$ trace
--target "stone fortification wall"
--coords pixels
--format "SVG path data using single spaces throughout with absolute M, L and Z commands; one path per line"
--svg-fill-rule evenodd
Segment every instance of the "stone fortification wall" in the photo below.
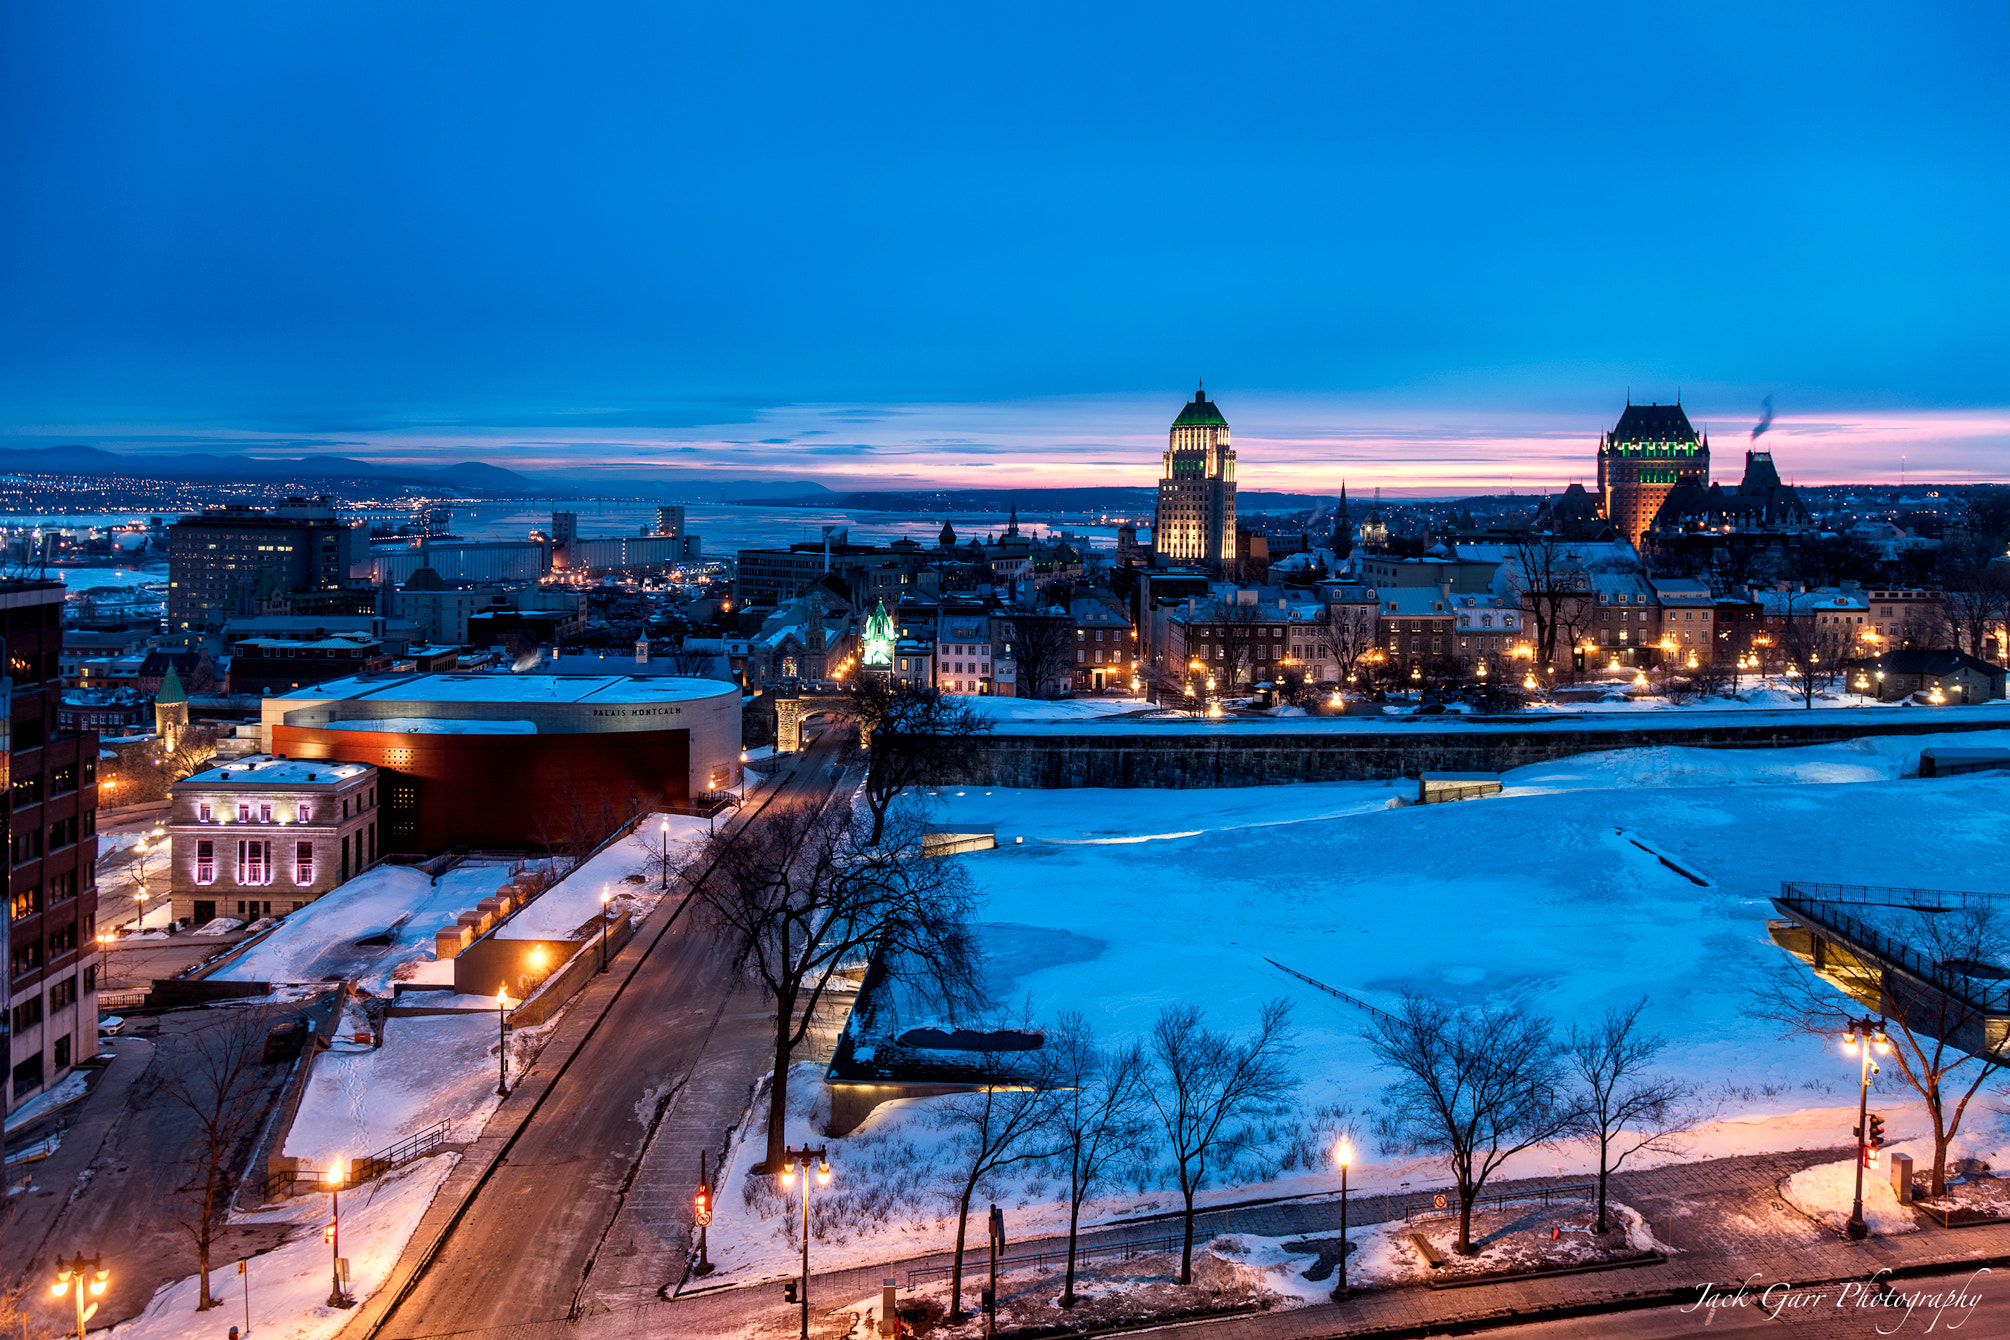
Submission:
M 1673 746 L 1734 749 L 1798 747 L 1872 736 L 2006 728 L 2002 716 L 1966 718 L 1954 711 L 1904 714 L 1823 711 L 1804 722 L 1606 727 L 1453 729 L 1436 724 L 1325 732 L 1262 729 L 1254 732 L 1085 732 L 1077 734 L 996 734 L 977 741 L 955 784 L 1045 789 L 1090 787 L 1191 789 L 1299 782 L 1379 780 L 1418 776 L 1422 772 L 1498 772 L 1578 754 L 1617 749 Z

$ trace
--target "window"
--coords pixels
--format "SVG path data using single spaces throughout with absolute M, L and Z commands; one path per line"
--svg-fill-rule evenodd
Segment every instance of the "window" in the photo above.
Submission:
M 43 1002 L 41 996 L 37 994 L 28 998 L 13 1008 L 12 1015 L 12 1027 L 14 1032 L 18 1034 L 40 1023 L 43 1017 Z
M 49 938 L 49 955 L 53 958 L 74 952 L 78 941 L 78 926 L 73 922 L 50 933 Z
M 50 794 L 57 795 L 73 792 L 77 789 L 78 769 L 74 763 L 53 769 L 50 774 Z
M 212 884 L 215 880 L 214 842 L 210 840 L 199 840 L 196 845 L 195 882 L 200 885 Z
M 241 840 L 238 845 L 238 883 L 245 886 L 265 885 L 271 882 L 271 867 L 270 842 L 263 840 Z
M 237 807 L 237 818 L 239 823 L 249 823 L 251 819 L 251 805 L 247 802 L 238 802 Z
M 273 820 L 273 812 L 272 805 L 268 802 L 261 802 L 259 806 L 259 822 L 263 824 L 270 824 Z
M 55 874 L 49 879 L 49 904 L 52 906 L 75 899 L 77 892 L 77 875 L 74 870 Z
M 210 804 L 206 802 L 198 803 L 196 817 L 199 822 L 209 822 L 212 817 L 212 809 Z
M 9 902 L 9 910 L 10 920 L 17 921 L 37 915 L 42 911 L 41 886 L 31 886 L 12 895 Z
M 48 1006 L 51 1011 L 74 1005 L 78 997 L 78 988 L 77 979 L 73 976 L 55 983 L 49 991 Z
M 67 1068 L 71 1063 L 71 1047 L 72 1039 L 68 1034 L 56 1039 L 53 1048 L 53 1058 L 54 1066 L 58 1069 Z
M 313 844 L 308 841 L 296 842 L 295 863 L 295 881 L 297 886 L 305 886 L 312 883 L 314 878 Z
M 40 772 L 30 772 L 15 778 L 11 788 L 12 806 L 17 808 L 40 803 L 43 798 L 43 779 Z M 14 746 L 17 750 L 25 747 L 18 736 L 19 726 L 17 722 Z

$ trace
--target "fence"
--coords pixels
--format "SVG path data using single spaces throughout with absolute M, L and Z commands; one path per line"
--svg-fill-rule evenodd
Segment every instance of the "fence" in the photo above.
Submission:
M 145 1007 L 150 993 L 147 989 L 137 989 L 112 992 L 99 992 L 97 997 L 98 1005 L 101 1011 L 116 1011 L 122 1009 L 135 1009 Z
M 1801 884 L 1783 881 L 1776 903 L 1925 982 L 1978 1013 L 1995 1014 L 2010 1012 L 2010 987 L 1984 988 L 1974 979 L 1946 967 L 1860 919 L 1838 910 L 1840 905 L 1853 904 L 1897 908 L 1924 914 L 1993 905 L 1997 900 L 1990 894 L 1880 886 Z
M 447 1140 L 451 1122 L 443 1120 L 369 1157 L 352 1160 L 340 1185 L 347 1188 L 378 1178 L 398 1166 L 424 1156 L 443 1145 Z M 268 1199 L 327 1188 L 323 1171 L 295 1167 L 270 1172 L 262 1191 Z
M 1498 1211 L 1511 1204 L 1526 1203 L 1550 1204 L 1553 1200 L 1575 1199 L 1596 1196 L 1596 1183 L 1561 1186 L 1547 1186 L 1512 1192 L 1485 1194 L 1475 1198 L 1472 1208 L 1476 1213 L 1490 1208 Z M 1402 1216 L 1407 1223 L 1414 1215 L 1438 1213 L 1458 1213 L 1459 1201 L 1456 1191 L 1448 1189 L 1418 1193 L 1407 1193 L 1401 1197 Z
M 1161 1237 L 1112 1243 L 1081 1243 L 1076 1251 L 1077 1261 L 1093 1257 L 1114 1256 L 1126 1260 L 1139 1256 L 1179 1250 L 1183 1242 L 1183 1235 L 1170 1235 Z M 1066 1261 L 1067 1253 L 1064 1249 L 998 1258 L 999 1269 L 1057 1264 Z M 907 1287 L 911 1289 L 920 1283 L 949 1278 L 954 1268 L 950 1266 L 911 1269 L 906 1272 Z M 966 1255 L 966 1274 L 974 1277 L 988 1268 L 988 1258 L 981 1255 L 975 1256 L 976 1265 L 969 1264 L 973 1258 Z

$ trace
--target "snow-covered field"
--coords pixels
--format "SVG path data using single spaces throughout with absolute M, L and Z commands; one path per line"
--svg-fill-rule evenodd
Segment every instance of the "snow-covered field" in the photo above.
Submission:
M 1399 1183 L 1442 1184 L 1441 1169 L 1378 1152 L 1370 1121 L 1385 1079 L 1367 1054 L 1363 1012 L 1272 965 L 1271 960 L 1383 1008 L 1408 988 L 1459 1003 L 1510 1003 L 1568 1024 L 1647 995 L 1647 1024 L 1670 1039 L 1666 1068 L 1694 1082 L 1716 1118 L 1689 1141 L 1688 1157 L 1846 1144 L 1855 1118 L 1855 1072 L 1835 1053 L 1749 1016 L 1754 984 L 1783 957 L 1767 938 L 1768 900 L 1782 879 L 2010 891 L 2010 774 L 1907 780 L 1922 746 L 2002 744 L 1997 734 L 1962 733 L 1779 750 L 1642 749 L 1560 760 L 1506 774 L 1504 795 L 1453 804 L 1410 806 L 1411 784 L 1340 783 L 1231 790 L 947 790 L 936 797 L 947 825 L 996 824 L 1000 848 L 963 857 L 981 893 L 993 996 L 1044 1019 L 1079 1009 L 1108 1043 L 1139 1037 L 1166 1004 L 1199 1002 L 1215 1028 L 1248 1029 L 1262 1001 L 1281 995 L 1294 1002 L 1301 1113 L 1266 1132 L 1262 1149 L 1225 1173 L 1205 1201 L 1330 1191 L 1321 1153 L 1345 1129 L 1362 1152 L 1353 1185 L 1370 1193 Z M 945 1243 L 953 1232 L 940 1194 L 948 1154 L 929 1099 L 883 1106 L 855 1135 L 832 1143 L 832 1168 L 856 1191 L 849 1210 L 834 1199 L 819 1262 L 860 1264 Z M 737 1181 L 722 1191 L 713 1249 L 731 1271 L 784 1273 L 788 1244 L 775 1197 Z M 1034 1168 L 995 1188 L 1020 1240 L 1065 1223 L 1052 1177 Z M 1158 1175 L 1150 1173 L 1096 1206 L 1098 1220 L 1175 1208 Z M 1888 1081 L 1878 1101 L 1898 1147 L 1925 1157 L 1923 1113 Z M 1506 1176 L 1587 1171 L 1587 1149 L 1535 1150 L 1509 1164 Z M 1985 1159 L 2010 1138 L 1993 1103 L 1961 1144 Z M 792 1121 L 791 1140 L 816 1133 L 807 1108 Z M 1664 865 L 1656 852 L 1703 876 L 1701 886 Z
M 1154 705 L 1142 699 L 1111 697 L 1088 697 L 1052 700 L 985 696 L 980 695 L 961 699 L 980 715 L 994 722 L 1070 722 L 1152 710 Z
M 608 845 L 513 917 L 497 934 L 511 939 L 548 939 L 568 937 L 574 929 L 600 915 L 602 891 L 627 900 L 623 905 L 642 915 L 661 893 L 660 880 L 650 869 L 652 861 L 667 849 L 673 863 L 687 860 L 709 834 L 708 820 L 694 816 L 650 814 L 627 837 Z

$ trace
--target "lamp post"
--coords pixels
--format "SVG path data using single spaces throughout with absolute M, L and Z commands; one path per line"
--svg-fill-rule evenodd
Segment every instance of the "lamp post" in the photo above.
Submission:
M 798 1149 L 785 1148 L 780 1176 L 781 1185 L 785 1192 L 790 1189 L 797 1175 L 799 1164 L 802 1179 L 801 1260 L 801 1273 L 798 1290 L 801 1320 L 800 1340 L 808 1340 L 809 1303 L 808 1298 L 809 1270 L 809 1195 L 812 1158 L 817 1162 L 815 1176 L 819 1186 L 827 1186 L 832 1176 L 825 1147 L 812 1148 L 806 1145 Z
M 608 943 L 609 910 L 612 894 L 604 885 L 600 895 L 602 932 L 601 941 L 601 959 L 599 971 L 603 973 L 607 970 L 608 962 L 607 947 Z
M 1868 1083 L 1880 1069 L 1871 1059 L 1872 1047 L 1887 1055 L 1891 1049 L 1881 1020 L 1874 1023 L 1867 1017 L 1848 1020 L 1842 1043 L 1845 1055 L 1859 1055 L 1861 1063 L 1859 1121 L 1856 1131 L 1857 1151 L 1853 1208 L 1846 1230 L 1850 1240 L 1864 1240 L 1869 1234 L 1863 1214 L 1863 1175 L 1867 1145 L 1866 1125 Z
M 667 893 L 668 883 L 668 871 L 667 844 L 669 825 L 666 816 L 660 823 L 661 855 L 661 890 Z
M 1335 1158 L 1340 1168 L 1342 1185 L 1340 1258 L 1338 1268 L 1338 1282 L 1333 1294 L 1336 1299 L 1347 1295 L 1349 1291 L 1347 1279 L 1349 1245 L 1347 1240 L 1348 1224 L 1348 1172 L 1354 1157 L 1354 1151 L 1350 1140 L 1343 1135 L 1336 1147 Z
M 340 1250 L 339 1245 L 339 1190 L 345 1175 L 344 1160 L 338 1156 L 331 1163 L 323 1177 L 331 1193 L 331 1216 L 328 1237 L 331 1248 L 331 1292 L 327 1306 L 345 1309 L 349 1304 L 342 1287 Z
M 79 1254 L 73 1260 L 65 1261 L 59 1257 L 56 1263 L 56 1272 L 50 1291 L 57 1297 L 72 1295 L 74 1300 L 78 1340 L 84 1340 L 86 1320 L 98 1309 L 95 1301 L 86 1309 L 85 1294 L 89 1293 L 94 1298 L 102 1295 L 108 1287 L 110 1273 L 97 1255 L 87 1260 Z
M 500 1098 L 508 1096 L 507 1079 L 507 1003 L 506 986 L 499 988 L 496 1000 L 498 1012 L 499 1032 L 499 1081 L 497 1093 Z

